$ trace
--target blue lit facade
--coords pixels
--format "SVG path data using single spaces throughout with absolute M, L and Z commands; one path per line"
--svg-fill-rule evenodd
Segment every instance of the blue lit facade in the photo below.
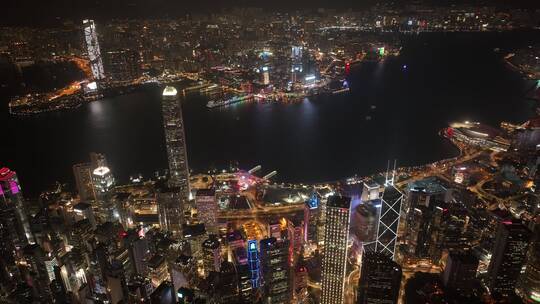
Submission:
M 249 268 L 251 275 L 252 286 L 254 289 L 259 287 L 260 282 L 259 275 L 259 258 L 258 254 L 257 241 L 255 240 L 249 240 L 248 243 L 248 250 L 247 248 L 248 256 L 248 262 Z

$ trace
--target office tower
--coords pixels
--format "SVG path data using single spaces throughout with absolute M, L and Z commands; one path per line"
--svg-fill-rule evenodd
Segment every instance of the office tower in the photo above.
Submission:
M 150 298 L 150 304 L 176 304 L 176 300 L 175 293 L 173 286 L 169 281 L 164 281 L 151 293 Z
M 442 277 L 442 282 L 446 288 L 461 295 L 470 296 L 474 285 L 479 264 L 479 260 L 472 253 L 468 252 L 466 253 L 452 253 L 448 256 L 445 268 Z
M 139 61 L 139 55 L 136 51 L 128 49 L 117 49 L 115 50 L 111 50 L 106 52 L 104 56 L 105 65 L 107 72 L 107 76 L 111 81 L 116 82 L 129 82 L 135 80 L 141 76 L 141 71 Z
M 280 239 L 282 238 L 282 230 L 281 225 L 279 220 L 271 220 L 268 225 L 269 231 L 269 235 L 270 237 L 274 237 L 279 240 Z
M 494 247 L 492 251 L 492 255 L 488 269 L 488 280 L 487 284 L 492 294 L 498 294 L 504 296 L 508 296 L 513 293 L 523 265 L 525 261 L 526 255 L 530 240 L 531 234 L 529 230 L 521 223 L 517 221 L 507 220 L 500 222 L 496 234 Z
M 303 72 L 302 60 L 303 58 L 302 50 L 303 50 L 301 46 L 292 46 L 291 49 L 291 82 L 297 82 L 298 78 L 298 75 Z
M 219 240 L 216 235 L 211 235 L 208 239 L 203 242 L 202 247 L 202 253 L 204 269 L 204 272 L 206 276 L 212 271 L 219 271 L 221 264 L 221 248 Z
M 94 21 L 86 19 L 83 21 L 84 37 L 85 35 L 86 48 L 90 62 L 92 72 L 95 80 L 102 80 L 105 76 L 101 54 L 100 47 L 99 48 L 98 38 Z
M 114 184 L 114 178 L 111 171 L 108 167 L 104 166 L 99 166 L 93 170 L 92 175 L 92 180 L 93 186 L 98 208 L 98 214 L 100 219 L 104 222 L 110 221 L 110 222 L 118 220 L 119 216 L 118 212 L 115 207 L 112 198 L 112 192 Z
M 122 267 L 121 263 L 117 261 L 113 261 L 107 270 L 106 279 L 108 295 L 111 303 L 118 303 L 126 300 L 129 292 L 127 288 L 127 282 L 125 274 Z
M 182 287 L 177 290 L 177 295 L 178 303 L 181 304 L 188 304 L 195 303 L 195 294 L 194 290 L 188 288 Z
M 401 281 L 402 271 L 400 266 L 392 260 L 389 256 L 384 253 L 376 252 L 366 252 L 362 258 L 361 275 L 359 282 L 357 301 L 358 304 L 397 304 Z
M 283 240 L 279 241 L 275 238 L 271 237 L 260 241 L 260 269 L 263 287 L 263 303 L 290 303 L 292 295 L 290 272 L 290 263 L 289 240 Z
M 88 266 L 84 258 L 79 249 L 75 248 L 68 252 L 60 258 L 61 271 L 60 272 L 61 278 L 66 290 L 73 293 L 77 294 L 79 290 L 83 285 L 87 284 L 87 275 L 85 270 Z
M 83 163 L 79 164 L 75 164 L 73 167 L 73 173 L 75 178 L 76 186 L 81 201 L 84 201 L 92 199 L 93 201 L 95 199 L 93 191 L 92 182 L 92 175 L 93 167 L 91 163 Z
M 81 220 L 88 219 L 89 222 L 91 226 L 95 229 L 97 225 L 94 215 L 93 210 L 91 205 L 87 203 L 81 202 L 72 207 L 75 215 L 75 220 L 76 222 Z
M 48 269 L 46 262 L 50 260 L 47 256 L 46 252 L 37 244 L 33 244 L 27 245 L 23 248 L 23 254 L 25 262 L 24 266 L 26 275 L 25 275 L 27 283 L 33 288 L 36 295 L 46 302 L 51 294 L 50 289 L 51 278 L 49 275 L 49 271 L 53 271 L 52 267 L 57 266 L 57 263 Z
M 375 244 L 377 237 L 378 228 L 380 212 L 382 205 L 382 201 L 379 199 L 364 201 L 355 208 L 351 215 L 351 230 L 358 240 L 363 243 L 365 249 L 371 246 L 374 251 Z
M 305 202 L 304 209 L 304 240 L 306 243 L 309 242 L 317 244 L 318 242 L 318 230 L 320 214 L 320 199 L 317 193 L 313 193 L 309 199 Z
M 124 243 L 128 250 L 129 257 L 134 274 L 145 275 L 147 272 L 147 268 L 146 261 L 150 254 L 148 239 L 141 235 L 141 230 L 137 231 L 136 229 L 130 229 L 127 233 L 127 235 L 124 239 Z
M 238 285 L 239 295 L 238 299 L 240 303 L 252 303 L 253 293 L 254 293 L 254 289 L 252 285 L 251 274 L 249 267 L 249 265 L 245 264 L 236 264 L 236 269 L 238 280 Z
M 171 232 L 175 238 L 182 236 L 182 226 L 184 222 L 184 213 L 182 207 L 182 203 L 185 199 L 181 195 L 181 189 L 178 187 L 170 187 L 164 183 L 157 185 L 157 195 L 156 193 L 158 208 L 158 216 L 161 229 Z
M 215 302 L 224 303 L 238 303 L 238 281 L 236 272 L 234 264 L 230 262 L 224 261 L 220 266 L 220 270 L 217 274 L 217 282 L 215 285 L 213 299 L 219 299 Z
M 250 274 L 251 283 L 253 290 L 257 290 L 260 285 L 260 273 L 259 269 L 260 265 L 259 260 L 259 255 L 257 245 L 257 240 L 248 240 L 247 245 L 247 257 L 248 267 Z
M 114 184 L 114 178 L 111 171 L 107 166 L 101 166 L 94 169 L 92 173 L 92 179 L 94 190 L 98 199 L 102 196 L 105 196 L 111 191 Z
M 268 66 L 264 66 L 263 68 L 262 66 L 262 71 L 263 79 L 262 81 L 264 85 L 269 85 L 270 83 L 269 69 Z
M 186 200 L 189 198 L 189 184 L 188 163 L 185 138 L 184 124 L 182 114 L 182 107 L 177 95 L 177 91 L 174 87 L 166 86 L 162 94 L 162 111 L 165 137 L 169 168 L 169 182 L 171 186 L 180 188 L 181 197 Z
M 199 260 L 202 256 L 202 244 L 208 237 L 204 224 L 201 223 L 197 224 L 185 224 L 182 226 L 183 236 L 184 240 L 188 241 L 192 256 Z
M 148 275 L 152 282 L 152 285 L 156 288 L 163 282 L 169 279 L 169 274 L 167 264 L 165 259 L 161 254 L 156 254 L 147 260 L 147 265 L 149 273 Z
M 443 185 L 442 181 L 435 177 L 429 177 L 424 179 L 419 180 L 409 183 L 407 189 L 407 198 L 405 204 L 408 211 L 415 208 L 419 206 L 429 206 L 431 201 L 435 200 L 448 202 L 450 198 L 450 193 L 447 188 Z
M 145 303 L 145 301 L 149 301 L 150 295 L 153 289 L 151 282 L 148 278 L 140 275 L 137 275 L 129 279 L 127 286 L 129 292 L 128 299 L 127 303 Z
M 76 184 L 76 187 L 81 201 L 96 200 L 92 178 L 92 174 L 94 170 L 98 167 L 107 167 L 107 162 L 105 156 L 102 154 L 92 152 L 88 155 L 90 155 L 90 162 L 77 164 L 73 165 L 73 172 Z
M 181 287 L 187 287 L 195 285 L 195 280 L 198 280 L 196 260 L 193 257 L 181 254 L 174 260 L 169 262 L 169 267 L 171 280 L 176 291 Z
M 534 230 L 534 237 L 531 243 L 527 258 L 526 267 L 525 271 L 521 276 L 518 286 L 517 292 L 521 297 L 525 303 L 540 303 L 540 225 L 537 224 Z
M 382 196 L 379 220 L 377 232 L 377 239 L 375 245 L 375 250 L 389 255 L 394 260 L 395 249 L 397 241 L 398 230 L 400 219 L 401 207 L 403 199 L 403 194 L 394 186 L 392 182 L 386 184 Z
M 446 201 L 448 201 L 449 192 L 441 183 L 437 178 L 432 177 L 409 183 L 407 190 L 407 196 L 406 205 L 408 209 L 406 220 L 408 252 L 411 256 L 421 259 L 428 258 L 435 262 L 439 261 L 440 255 L 440 251 L 437 247 L 437 238 L 441 238 L 447 236 L 442 233 L 444 229 L 442 224 L 444 214 L 447 210 Z
M 290 250 L 294 253 L 293 257 L 296 257 L 301 251 L 304 239 L 303 233 L 305 228 L 302 222 L 302 220 L 294 217 L 286 221 L 287 225 L 287 237 L 290 243 Z
M 184 128 L 181 105 L 175 87 L 167 86 L 162 93 L 162 109 L 163 121 L 169 169 L 169 179 L 167 188 L 162 188 L 161 194 L 157 196 L 160 209 L 160 221 L 162 228 L 170 231 L 176 236 L 181 235 L 181 226 L 184 221 L 184 205 L 189 198 L 189 182 L 188 167 Z
M 297 263 L 295 268 L 294 281 L 294 291 L 297 295 L 307 290 L 308 284 L 308 275 L 307 263 L 301 258 Z
M 196 191 L 195 199 L 195 203 L 197 210 L 197 214 L 198 218 L 205 226 L 208 233 L 217 234 L 218 232 L 217 222 L 217 218 L 218 206 L 216 201 L 215 190 L 211 189 L 200 189 Z
M 21 247 L 28 243 L 32 244 L 35 243 L 34 237 L 31 230 L 24 204 L 24 200 L 16 173 L 5 167 L 0 169 L 0 210 L 2 213 L 2 217 L 0 218 L 1 224 L 4 228 L 6 235 L 12 242 L 16 246 Z
M 325 213 L 326 220 L 324 236 L 324 255 L 322 263 L 322 287 L 321 304 L 342 304 L 344 301 L 346 269 L 347 260 L 350 214 L 350 198 L 341 196 L 334 195 L 329 197 L 327 201 Z
M 363 183 L 363 188 L 361 197 L 361 201 L 364 202 L 372 200 L 379 199 L 380 192 L 380 188 L 381 188 L 379 184 L 373 181 L 367 181 Z

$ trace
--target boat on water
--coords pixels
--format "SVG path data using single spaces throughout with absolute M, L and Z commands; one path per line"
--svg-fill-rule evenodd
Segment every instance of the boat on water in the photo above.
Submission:
M 209 108 L 213 108 L 218 107 L 225 106 L 244 101 L 253 98 L 253 94 L 246 94 L 248 95 L 235 96 L 231 98 L 227 99 L 213 100 L 209 101 L 206 106 Z

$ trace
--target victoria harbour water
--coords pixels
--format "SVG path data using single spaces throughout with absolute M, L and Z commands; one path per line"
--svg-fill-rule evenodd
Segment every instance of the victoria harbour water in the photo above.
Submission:
M 402 55 L 378 63 L 368 63 L 355 67 L 349 79 L 351 91 L 345 94 L 319 97 L 292 104 L 270 103 L 243 103 L 219 109 L 206 109 L 206 97 L 196 94 L 190 95 L 182 100 L 186 130 L 189 164 L 196 173 L 211 168 L 225 168 L 233 161 L 246 170 L 260 163 L 263 172 L 278 171 L 276 181 L 317 182 L 335 180 L 356 174 L 362 175 L 384 170 L 389 159 L 396 159 L 401 166 L 418 165 L 457 155 L 457 150 L 437 132 L 451 121 L 462 120 L 478 121 L 496 126 L 502 121 L 523 122 L 533 114 L 534 102 L 525 98 L 525 93 L 531 84 L 505 64 L 500 53 L 494 52 L 494 48 L 520 47 L 540 39 L 536 33 L 496 33 L 438 34 L 405 37 Z M 135 93 L 90 103 L 77 109 L 28 117 L 9 116 L 3 99 L 0 114 L 2 133 L 0 152 L 0 166 L 7 166 L 17 171 L 26 193 L 35 194 L 55 181 L 73 183 L 72 164 L 88 161 L 88 153 L 94 151 L 106 154 L 111 168 L 119 181 L 126 181 L 131 174 L 142 173 L 148 177 L 155 171 L 167 168 L 162 127 L 159 88 L 147 88 Z

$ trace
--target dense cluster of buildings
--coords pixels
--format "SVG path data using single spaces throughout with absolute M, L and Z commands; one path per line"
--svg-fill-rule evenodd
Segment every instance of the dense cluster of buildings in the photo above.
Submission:
M 0 303 L 318 303 L 325 304 L 358 303 L 501 303 L 516 301 L 540 304 L 540 171 L 540 122 L 535 118 L 520 126 L 504 123 L 501 131 L 470 123 L 454 125 L 443 132 L 463 151 L 459 157 L 418 168 L 393 170 L 353 182 L 313 185 L 289 186 L 287 198 L 277 204 L 271 197 L 277 186 L 268 184 L 272 173 L 262 178 L 237 170 L 199 177 L 190 174 L 181 104 L 176 87 L 164 87 L 161 104 L 168 174 L 146 182 L 137 178 L 128 184 L 118 184 L 104 154 L 90 153 L 90 162 L 73 165 L 77 194 L 59 191 L 44 192 L 36 201 L 25 199 L 15 171 L 0 168 Z M 55 59 L 61 57 L 86 57 L 90 78 L 98 84 L 88 90 L 175 75 L 208 81 L 244 93 L 264 95 L 316 88 L 322 81 L 348 73 L 351 64 L 359 60 L 380 60 L 399 49 L 393 33 L 428 31 L 471 31 L 502 30 L 538 25 L 539 11 L 499 11 L 493 8 L 455 7 L 448 9 L 413 6 L 400 10 L 379 6 L 367 11 L 339 13 L 322 9 L 312 14 L 266 14 L 257 9 L 236 10 L 218 15 L 191 16 L 178 20 L 116 21 L 98 28 L 93 20 L 84 20 L 82 25 L 65 24 L 63 28 L 38 33 L 28 29 L 0 32 L 0 51 L 21 66 L 37 59 Z
M 216 84 L 226 100 L 233 94 L 254 94 L 263 99 L 278 100 L 299 99 L 307 94 L 348 89 L 343 76 L 349 71 L 350 65 L 362 60 L 379 60 L 399 52 L 401 35 L 429 31 L 497 31 L 536 27 L 540 19 L 540 11 L 467 6 L 434 7 L 417 4 L 401 7 L 379 5 L 367 10 L 343 12 L 323 9 L 301 13 L 276 13 L 254 8 L 229 10 L 218 14 L 193 14 L 180 19 L 116 20 L 102 23 L 87 19 L 82 22 L 67 22 L 51 29 L 5 28 L 0 35 L 0 55 L 15 63 L 21 70 L 38 61 L 72 61 L 87 74 L 85 79 L 72 79 L 80 88 L 79 94 L 63 90 L 45 96 L 39 95 L 13 100 L 19 112 L 29 113 L 75 106 L 82 102 L 99 98 L 104 94 L 121 93 L 127 88 L 150 82 L 168 83 L 184 79 L 199 80 L 209 85 Z M 103 89 L 101 95 L 94 92 L 97 87 Z M 33 93 L 20 89 L 21 95 Z

